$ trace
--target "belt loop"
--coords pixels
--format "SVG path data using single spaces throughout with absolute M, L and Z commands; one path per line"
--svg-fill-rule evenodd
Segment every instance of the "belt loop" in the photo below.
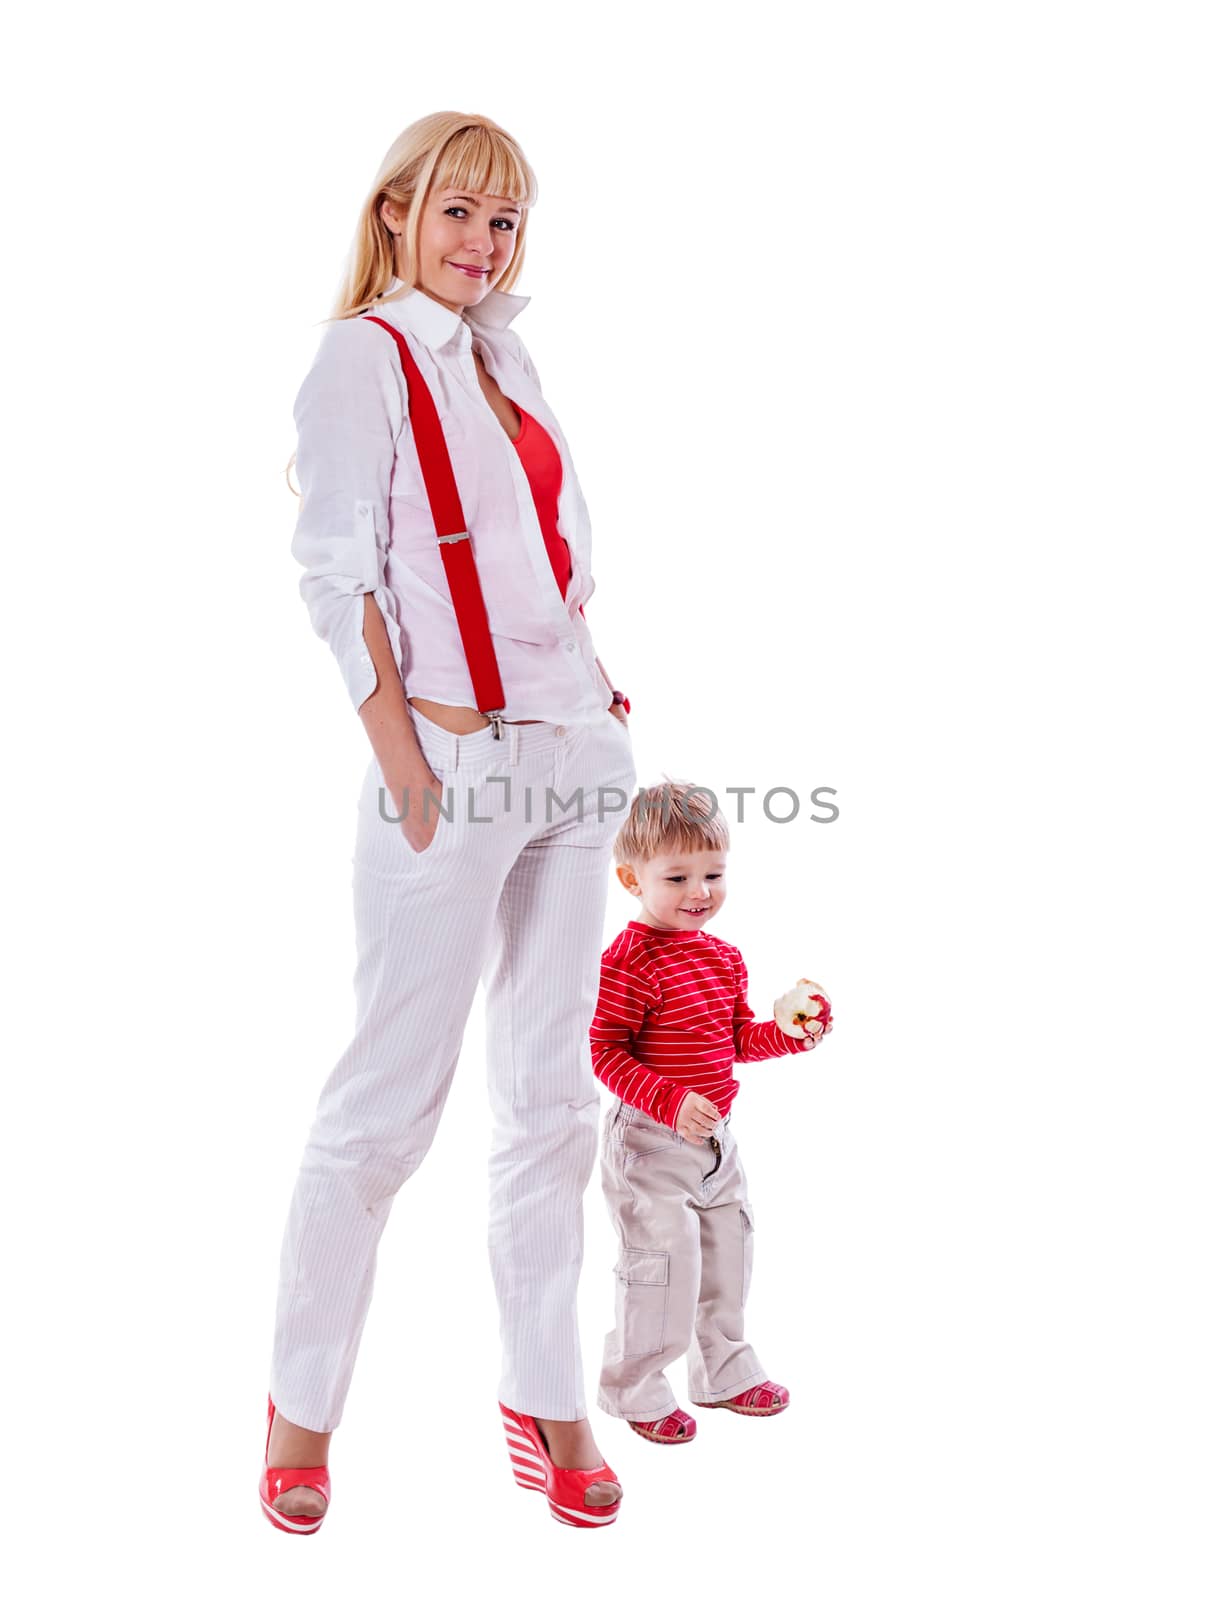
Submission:
M 519 732 L 519 724 L 512 723 L 510 733 L 510 764 L 514 765 L 518 764 Z
M 452 768 L 457 770 L 459 763 L 461 739 L 458 734 L 451 735 L 453 747 L 452 756 Z

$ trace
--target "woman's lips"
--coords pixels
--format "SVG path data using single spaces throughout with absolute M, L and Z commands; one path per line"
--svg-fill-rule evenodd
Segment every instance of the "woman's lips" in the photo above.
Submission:
M 450 263 L 448 264 L 467 275 L 478 278 L 486 277 L 490 269 L 476 269 L 456 263 Z

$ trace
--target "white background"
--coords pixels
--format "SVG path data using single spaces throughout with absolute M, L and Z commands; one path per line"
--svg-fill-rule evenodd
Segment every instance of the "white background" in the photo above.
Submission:
M 102 1577 L 134 1595 L 429 1593 L 436 1583 L 578 1595 L 769 1592 L 848 1598 L 1206 1594 L 1205 1057 L 1190 988 L 1203 983 L 1205 256 L 1205 56 L 1192 5 L 564 6 L 506 6 L 59 7 L 13 40 L 6 81 L 9 459 L 5 494 L 9 979 L 5 1514 L 32 1593 L 88 1593 Z M 837 788 L 838 822 L 734 826 L 729 903 L 712 927 L 745 951 L 758 1016 L 803 972 L 831 990 L 837 1027 L 816 1055 L 741 1068 L 735 1119 L 758 1221 L 748 1330 L 793 1405 L 775 1422 L 702 1412 L 691 1447 L 653 1449 L 593 1404 L 616 1246 L 595 1176 L 588 1190 L 581 1321 L 591 1423 L 626 1492 L 618 1523 L 585 1542 L 511 1483 L 495 1403 L 499 1343 L 485 1246 L 487 1119 L 479 1004 L 436 1144 L 394 1208 L 346 1417 L 332 1444 L 333 1511 L 316 1539 L 282 1539 L 256 1504 L 280 1230 L 317 1093 L 352 1026 L 351 852 L 367 742 L 332 659 L 310 631 L 290 558 L 292 410 L 378 160 L 408 121 L 442 107 L 487 113 L 516 135 L 539 174 L 519 325 L 573 449 L 593 519 L 597 586 L 588 615 L 609 674 L 631 694 L 639 780 Z M 615 884 L 606 939 L 633 909 Z

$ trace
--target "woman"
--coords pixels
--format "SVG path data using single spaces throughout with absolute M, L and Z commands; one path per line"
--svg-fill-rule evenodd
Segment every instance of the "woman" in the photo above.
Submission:
M 363 210 L 343 294 L 295 403 L 301 507 L 293 544 L 314 629 L 333 649 L 374 751 L 362 785 L 354 867 L 357 1018 L 354 1036 L 323 1087 L 289 1212 L 282 1249 L 261 1505 L 274 1525 L 298 1534 L 317 1530 L 329 1502 L 328 1444 L 342 1413 L 372 1289 L 377 1244 L 396 1192 L 422 1161 L 436 1131 L 480 977 L 493 1021 L 485 1046 L 494 1126 L 490 1163 L 489 1255 L 500 1308 L 503 1367 L 498 1398 L 516 1482 L 545 1490 L 552 1514 L 579 1527 L 615 1520 L 622 1489 L 595 1446 L 587 1416 L 575 1309 L 583 1241 L 582 1196 L 594 1164 L 600 1100 L 586 1039 L 596 997 L 611 847 L 636 780 L 623 706 L 595 655 L 581 606 L 591 593 L 589 520 L 567 446 L 512 322 L 528 298 L 507 292 L 520 270 L 535 177 L 514 140 L 488 118 L 440 112 L 413 123 L 389 151 Z M 464 521 L 439 538 L 416 438 L 427 391 L 440 422 Z M 463 543 L 471 551 L 485 615 L 457 600 L 467 581 Z M 499 701 L 483 690 L 484 654 L 498 669 Z

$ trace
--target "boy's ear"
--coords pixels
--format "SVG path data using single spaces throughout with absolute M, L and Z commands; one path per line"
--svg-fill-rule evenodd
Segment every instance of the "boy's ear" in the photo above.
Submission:
M 631 892 L 638 887 L 638 881 L 632 867 L 627 863 L 622 863 L 617 865 L 615 869 L 618 880 L 627 891 Z

